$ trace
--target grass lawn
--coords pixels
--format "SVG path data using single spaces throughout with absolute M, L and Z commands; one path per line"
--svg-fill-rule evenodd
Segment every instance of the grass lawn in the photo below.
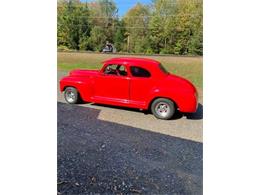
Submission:
M 137 56 L 130 55 L 130 57 L 138 57 L 156 59 L 154 60 L 160 61 L 167 70 L 172 73 L 183 77 L 189 80 L 194 84 L 202 91 L 203 75 L 203 57 L 187 57 L 165 56 Z M 58 52 L 57 56 L 58 62 L 58 70 L 67 71 L 78 68 L 83 69 L 98 69 L 102 66 L 101 62 L 110 58 L 117 57 L 122 57 L 120 56 L 126 57 L 126 55 L 103 54 L 93 53 L 74 53 Z

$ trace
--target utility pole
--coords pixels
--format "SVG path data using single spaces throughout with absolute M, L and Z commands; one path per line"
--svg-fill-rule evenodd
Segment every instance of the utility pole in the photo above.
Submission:
M 127 50 L 129 53 L 130 41 L 130 35 L 128 35 L 127 42 Z
M 125 35 L 126 37 L 127 35 L 127 52 L 129 52 L 130 46 L 130 33 L 126 32 Z

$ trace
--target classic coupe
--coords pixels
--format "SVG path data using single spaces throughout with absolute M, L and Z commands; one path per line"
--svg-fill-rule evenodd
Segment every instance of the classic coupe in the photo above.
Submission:
M 60 91 L 64 93 L 64 97 L 67 103 L 71 104 L 75 104 L 80 101 L 124 107 L 137 108 L 141 110 L 148 110 L 152 112 L 154 116 L 160 119 L 171 119 L 177 110 L 184 113 L 195 113 L 198 105 L 198 94 L 196 89 L 192 83 L 185 79 L 173 74 L 170 74 L 163 66 L 160 62 L 151 59 L 141 58 L 131 58 L 126 57 L 122 58 L 115 58 L 104 61 L 101 70 L 74 70 L 70 72 L 68 76 L 63 77 L 60 81 Z

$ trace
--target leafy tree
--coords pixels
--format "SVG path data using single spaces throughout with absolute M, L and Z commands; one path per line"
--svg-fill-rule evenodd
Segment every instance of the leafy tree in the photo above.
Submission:
M 105 42 L 106 42 L 106 37 L 104 35 L 104 29 L 99 26 L 95 26 L 91 31 L 90 36 L 89 43 L 91 47 L 95 51 L 101 51 L 103 47 Z
M 173 22 L 175 11 L 176 13 L 176 1 L 174 0 L 170 1 L 164 0 L 154 0 L 154 4 L 153 6 L 154 12 L 152 13 L 152 17 L 150 22 L 149 24 L 149 28 L 151 33 L 150 37 L 152 44 L 152 48 L 154 52 L 159 53 L 169 53 L 169 49 L 168 45 L 169 45 L 170 38 L 172 38 L 171 34 L 172 32 L 171 30 Z
M 172 34 L 174 38 L 173 43 L 174 53 L 177 54 L 202 54 L 202 1 L 198 0 L 195 2 L 188 0 L 181 0 L 183 1 L 178 1 L 177 6 L 176 14 L 172 23 L 173 27 Z
M 105 37 L 106 41 L 113 42 L 113 38 L 115 33 L 115 26 L 118 20 L 118 10 L 113 0 L 96 0 L 89 4 L 90 9 L 90 13 L 91 17 L 90 16 L 90 21 L 92 28 L 97 27 L 97 26 L 102 28 L 103 30 L 103 36 Z M 105 43 L 106 42 L 102 43 L 105 44 Z
M 197 2 L 193 9 L 194 10 L 194 14 L 193 18 L 191 18 L 192 23 L 191 26 L 191 35 L 190 39 L 188 43 L 188 53 L 192 54 L 203 55 L 203 19 L 202 0 L 198 1 Z
M 137 3 L 134 7 L 129 10 L 124 17 L 123 20 L 126 26 L 126 30 L 129 37 L 128 42 L 129 40 L 129 48 L 128 48 L 130 52 L 142 53 L 145 52 L 149 42 L 148 39 L 148 28 L 150 11 L 148 6 L 144 5 L 140 3 Z
M 59 1 L 58 4 L 58 32 L 57 30 L 58 36 L 58 45 L 61 45 L 66 46 L 70 49 L 77 49 L 77 51 L 80 47 L 80 41 L 85 40 L 89 36 L 90 30 L 89 21 L 88 23 L 89 12 L 88 8 L 87 3 L 81 3 L 80 1 L 76 0 L 68 0 L 66 1 Z
M 123 51 L 124 49 L 124 45 L 126 45 L 126 35 L 125 37 L 126 29 L 125 30 L 124 25 L 123 21 L 118 21 L 115 27 L 116 29 L 113 40 L 114 44 L 115 47 L 117 51 Z
M 189 54 L 202 54 L 202 2 L 203 1 L 199 0 L 195 2 L 190 0 L 174 0 L 170 1 L 164 0 L 154 0 L 154 11 L 149 26 L 151 33 L 150 37 L 153 51 L 157 53 Z

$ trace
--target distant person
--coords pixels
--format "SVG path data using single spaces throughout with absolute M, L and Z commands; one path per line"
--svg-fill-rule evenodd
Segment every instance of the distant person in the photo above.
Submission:
M 102 52 L 105 53 L 112 53 L 114 50 L 113 45 L 107 41 L 106 40 L 106 45 L 103 49 Z

